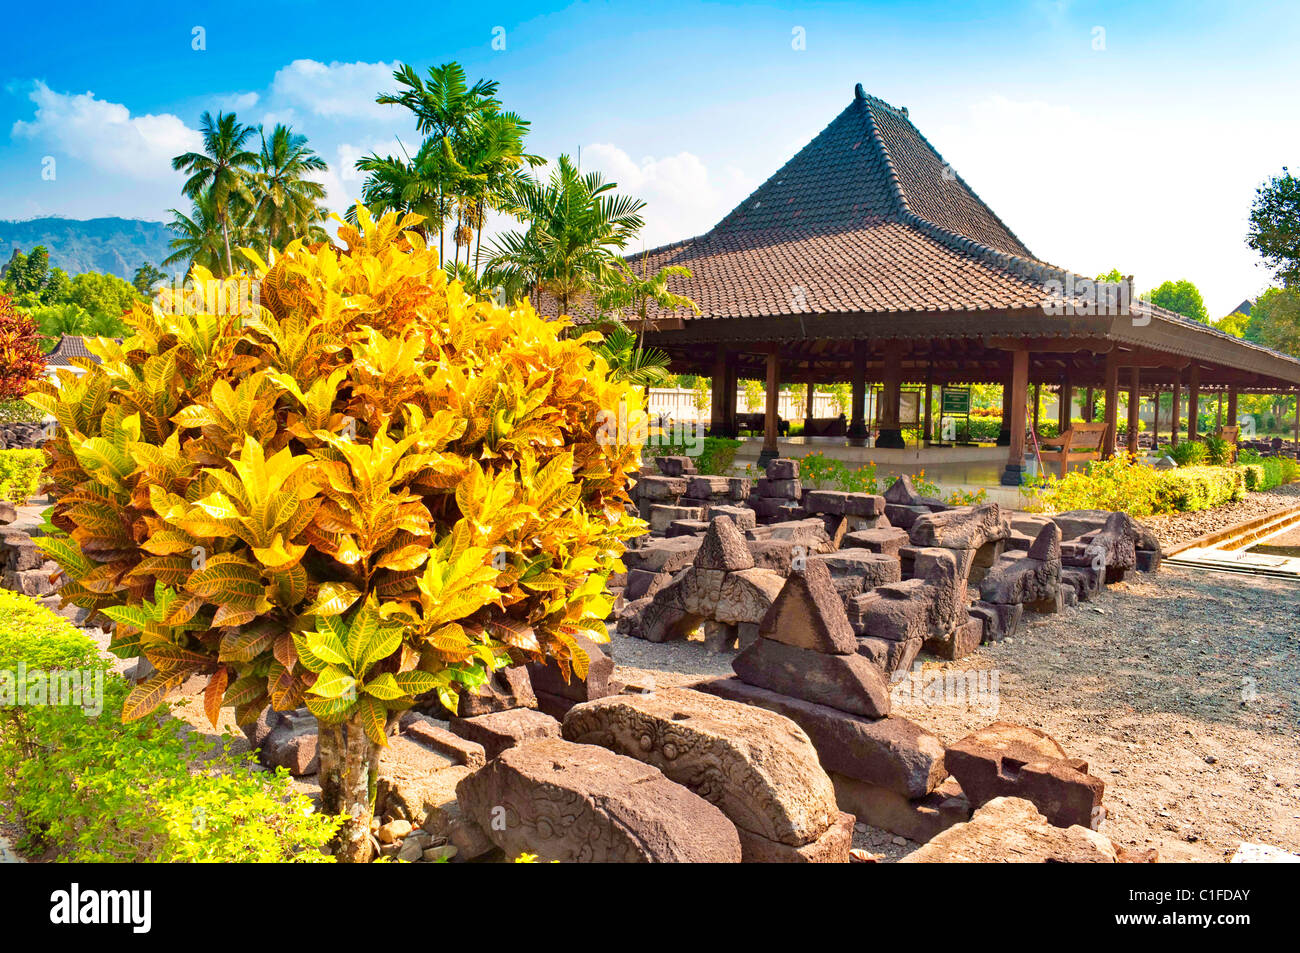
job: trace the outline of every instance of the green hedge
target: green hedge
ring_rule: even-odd
[[[1173,470],[1161,471],[1164,478],[1162,491],[1171,510],[1183,512],[1210,508],[1243,499],[1246,491],[1245,479],[1241,469],[1221,466],[1194,466]]]
[[[1096,509],[1125,512],[1137,517],[1205,509],[1244,498],[1246,490],[1246,478],[1242,468],[1196,466],[1167,470],[1159,470],[1131,460],[1124,454],[1110,459],[1090,463],[1086,469],[1073,471],[1060,481],[1047,473],[1040,485],[1028,492],[1037,497],[1037,507],[1057,512],[1079,509]]]
[[[1247,490],[1256,492],[1263,491],[1300,479],[1300,466],[1295,459],[1287,457],[1260,457],[1258,453],[1250,450],[1243,450],[1240,455],[1241,469]]]
[[[14,399],[0,401],[0,423],[20,422],[35,423],[40,422],[45,416],[42,411],[21,399]]]
[[[47,459],[44,451],[39,449],[0,449],[0,499],[15,504],[24,504],[38,493],[40,487],[43,469]]]
[[[230,735],[214,743],[165,713],[123,725],[119,715],[130,685],[110,670],[91,639],[32,599],[0,589],[0,737],[0,782],[6,807],[15,812],[26,832],[19,848],[35,851],[53,848],[59,860],[78,862],[266,862],[330,860],[318,850],[332,837],[339,820],[314,813],[307,797],[288,792],[289,776],[282,770],[272,773],[257,768],[250,754],[234,754]],[[48,686],[74,672],[86,688],[76,704],[53,704]]]
[[[692,458],[698,471],[706,475],[729,475],[737,450],[742,445],[740,440],[716,437],[705,437],[700,445],[689,446],[684,443],[647,443],[642,452],[642,459],[648,463],[658,456],[688,456]]]

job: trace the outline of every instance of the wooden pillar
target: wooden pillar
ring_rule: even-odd
[[[809,430],[812,424],[814,417],[814,409],[815,387],[813,376],[813,368],[810,362],[806,387],[806,406],[804,426],[805,426],[805,437],[809,436]]]
[[[1110,458],[1114,456],[1117,444],[1118,376],[1117,356],[1113,350],[1106,353],[1105,364],[1105,397],[1104,422],[1108,425],[1103,450],[1103,458]]]
[[[1171,447],[1177,447],[1179,440],[1179,434],[1181,411],[1181,371],[1176,371],[1171,400],[1172,406]]]
[[[997,442],[997,446],[1009,446],[1010,442],[1012,429],[1010,425],[1012,410],[1011,406],[1012,394],[1010,384],[1004,382],[1002,390],[1002,412],[1001,425]]]
[[[866,372],[867,342],[856,339],[853,343],[852,395],[851,421],[849,431],[849,437],[859,440],[865,439],[868,432],[865,416],[866,394]]]
[[[928,444],[933,438],[932,416],[933,366],[931,361],[927,368],[924,404],[923,437],[922,437],[923,445]]]
[[[1199,395],[1200,375],[1199,366],[1193,361],[1189,373],[1188,396],[1188,441],[1194,441],[1198,438],[1199,428]]]
[[[1131,373],[1129,389],[1127,448],[1129,453],[1134,455],[1138,452],[1139,446],[1138,437],[1140,421],[1140,406],[1141,394],[1139,366],[1135,365],[1131,367]]]
[[[780,356],[774,345],[767,356],[766,393],[764,444],[759,459],[759,465],[764,468],[768,460],[778,457],[778,421],[780,370]]]
[[[1058,433],[1063,433],[1070,425],[1072,418],[1073,389],[1071,385],[1070,376],[1067,372],[1063,377],[1061,382],[1058,399]]]
[[[1040,422],[1041,388],[1041,383],[1035,383],[1033,387],[1034,406],[1033,409],[1033,429],[1036,436]]]
[[[1228,389],[1228,395],[1227,414],[1229,426],[1239,426],[1238,411],[1238,393],[1236,385],[1230,385]]]
[[[1294,440],[1297,451],[1297,456],[1300,457],[1300,390],[1297,390],[1295,395],[1296,409],[1294,424]]]
[[[715,355],[711,383],[711,401],[709,435],[721,436],[726,434],[726,388],[727,374],[726,349],[721,343],[715,347]]]
[[[1012,351],[1011,376],[1008,386],[1010,398],[1010,411],[1008,417],[1004,417],[1004,426],[1010,425],[1007,464],[1000,481],[1002,485],[1017,486],[1021,485],[1024,468],[1025,440],[1027,417],[1028,375],[1029,355],[1027,348]]]
[[[886,345],[884,356],[881,395],[880,429],[875,443],[876,447],[901,449],[905,447],[899,421],[899,415],[901,395],[902,363],[903,350],[901,342],[891,341]]]
[[[1094,418],[1094,388],[1090,386],[1086,390],[1085,404],[1082,415],[1085,422],[1093,422]]]
[[[728,352],[726,360],[727,366],[725,382],[725,436],[735,438],[737,434],[736,417],[738,393],[738,368],[735,354]]]
[[[1159,426],[1160,390],[1158,386],[1154,389],[1153,402],[1152,448],[1154,450],[1158,448],[1159,436]]]

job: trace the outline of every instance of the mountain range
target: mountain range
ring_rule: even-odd
[[[171,252],[168,243],[175,235],[168,226],[161,222],[112,217],[81,220],[53,217],[46,217],[20,221],[0,221],[0,265],[8,261],[15,249],[28,253],[37,245],[43,245],[50,253],[50,267],[60,267],[70,276],[89,271],[110,273],[129,280],[139,266],[147,262],[157,267]]]

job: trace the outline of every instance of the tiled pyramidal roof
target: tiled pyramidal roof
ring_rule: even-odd
[[[1046,295],[1043,282],[1066,273],[1038,260],[997,216],[947,164],[902,111],[868,95],[858,85],[853,101],[815,138],[705,235],[643,253],[650,271],[673,263],[689,267],[694,277],[674,280],[674,289],[699,303],[703,319],[806,313],[977,310],[1001,308],[1041,308]]]

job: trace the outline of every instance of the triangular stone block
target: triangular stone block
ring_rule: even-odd
[[[809,561],[804,569],[791,572],[782,589],[761,623],[760,633],[763,637],[795,647],[827,654],[847,655],[857,652],[857,640],[827,567],[822,562]]]
[[[694,566],[698,569],[718,569],[728,571],[744,570],[754,567],[753,557],[746,544],[745,537],[729,517],[720,516],[713,519],[694,559]]]

